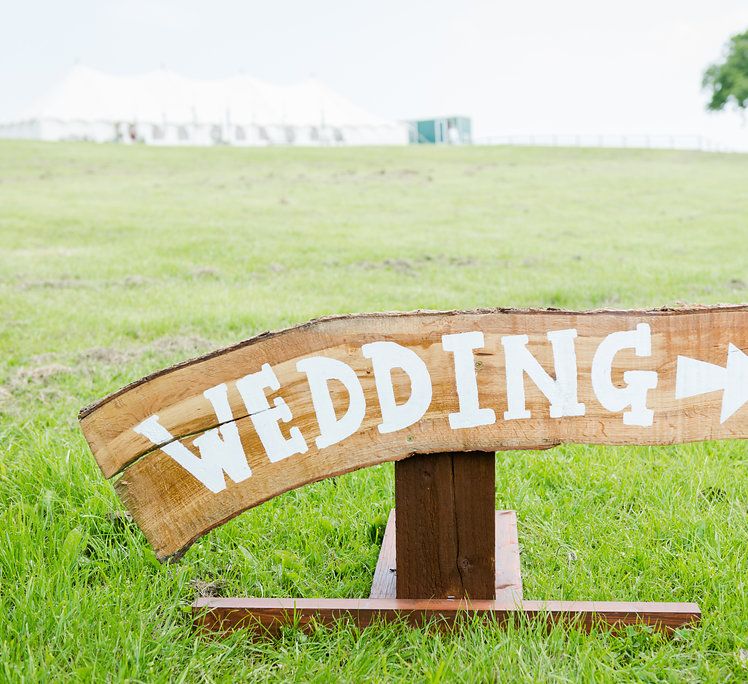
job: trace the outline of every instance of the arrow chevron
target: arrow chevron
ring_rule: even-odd
[[[675,399],[683,399],[706,393],[723,390],[723,394],[720,423],[723,423],[738,411],[748,400],[748,355],[731,343],[728,346],[727,362],[725,367],[684,356],[677,356]]]

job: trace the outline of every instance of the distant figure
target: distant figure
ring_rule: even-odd
[[[449,144],[460,144],[461,142],[460,135],[456,125],[450,122],[448,125],[447,138]]]
[[[130,124],[128,128],[128,133],[130,140],[132,143],[137,142],[137,130],[135,124]]]

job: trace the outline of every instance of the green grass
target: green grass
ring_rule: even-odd
[[[748,156],[671,152],[498,148],[432,149],[161,149],[4,142],[0,144],[0,681],[334,681],[748,681],[748,447],[737,441],[659,448],[561,447],[547,451],[498,454],[496,506],[518,510],[527,598],[698,601],[705,615],[701,626],[666,640],[642,628],[617,636],[557,628],[548,633],[524,623],[505,628],[468,625],[454,635],[387,625],[358,632],[347,625],[306,635],[290,628],[276,641],[206,640],[193,635],[187,607],[196,594],[194,580],[219,584],[224,595],[367,596],[386,514],[393,504],[392,465],[365,470],[288,493],[243,515],[199,541],[177,565],[159,566],[140,532],[121,515],[121,505],[93,461],[75,422],[78,408],[153,370],[260,332],[336,312],[508,306],[633,307],[747,301],[748,292]]]

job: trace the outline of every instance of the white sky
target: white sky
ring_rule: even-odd
[[[222,77],[242,71],[272,82],[288,83],[313,75],[374,113],[396,119],[461,112],[472,117],[476,136],[519,134],[638,134],[701,135],[726,145],[748,149],[748,127],[737,113],[706,114],[700,84],[703,68],[719,57],[727,37],[748,27],[748,0],[565,0],[495,0],[452,0],[305,1],[279,0],[121,0],[0,0],[0,120],[13,119],[77,62],[117,74],[141,73],[163,66],[192,77]]]

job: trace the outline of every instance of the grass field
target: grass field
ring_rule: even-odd
[[[187,607],[199,590],[238,595],[367,596],[386,515],[394,501],[391,463],[293,491],[243,515],[199,541],[178,564],[160,566],[101,475],[76,425],[78,408],[153,370],[270,329],[337,312],[513,306],[619,308],[748,301],[748,156],[676,152],[499,148],[429,149],[163,149],[1,142],[0,147],[0,681],[466,681],[748,681],[748,444],[724,442],[660,448],[561,447],[548,451],[498,454],[496,506],[518,510],[527,598],[699,601],[703,624],[667,640],[642,628],[621,635],[517,625],[504,629],[468,625],[456,635],[391,627],[322,629],[308,636],[290,629],[278,641],[208,640],[194,636]]]

